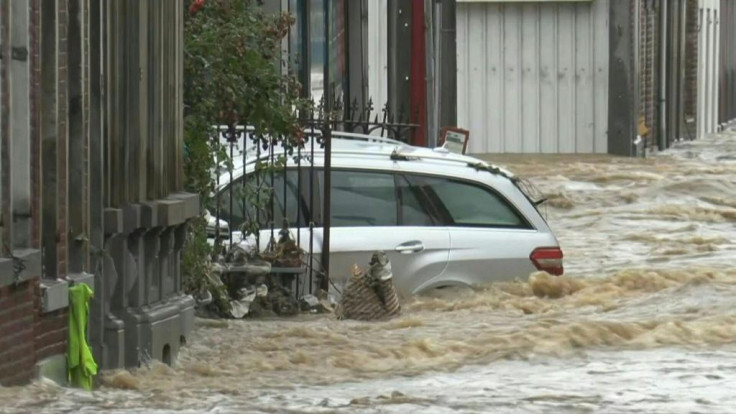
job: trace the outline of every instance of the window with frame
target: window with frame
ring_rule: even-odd
[[[521,214],[500,195],[490,189],[477,185],[461,181],[436,177],[422,177],[418,179],[422,184],[423,189],[446,214],[449,219],[451,225],[477,227],[526,228],[530,227]]]

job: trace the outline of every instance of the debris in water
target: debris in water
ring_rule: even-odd
[[[126,390],[137,390],[140,388],[139,384],[139,380],[135,377],[128,371],[120,371],[110,375],[103,375],[101,378],[101,382],[106,386],[113,388],[121,389]]]
[[[363,272],[355,265],[353,274],[343,295],[337,310],[338,319],[375,320],[386,319],[400,314],[400,306],[397,293],[393,284],[393,276],[389,260],[384,252],[377,252],[373,254],[368,272]]]

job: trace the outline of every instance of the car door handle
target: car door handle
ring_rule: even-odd
[[[425,248],[422,242],[418,241],[411,241],[400,244],[394,250],[403,254],[409,254],[423,251]]]

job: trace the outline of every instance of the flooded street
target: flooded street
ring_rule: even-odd
[[[711,139],[680,144],[666,152],[644,160],[602,156],[494,156],[490,158],[531,181],[547,197],[546,216],[565,252],[565,278],[534,274],[528,281],[496,284],[472,291],[444,291],[405,302],[401,318],[379,323],[340,321],[320,315],[270,321],[197,320],[197,327],[174,368],[159,364],[132,372],[105,372],[100,389],[91,393],[61,388],[43,381],[24,387],[0,388],[0,413],[100,412],[123,413],[207,412],[212,413],[268,412],[361,413],[449,412],[588,413],[648,412],[657,413],[720,413],[736,411],[736,292],[736,132],[728,132]]]

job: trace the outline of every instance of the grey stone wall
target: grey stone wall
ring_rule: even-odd
[[[26,356],[8,383],[29,380],[33,366],[50,366],[48,359],[66,360],[68,286],[75,283],[93,284],[96,294],[91,308],[90,341],[101,368],[135,367],[150,357],[172,362],[192,328],[194,301],[181,290],[180,261],[188,220],[199,214],[198,196],[183,192],[183,1],[158,1],[97,2],[85,0],[0,0],[0,217],[0,302],[14,305],[0,320],[0,337],[18,336],[13,347],[0,346],[2,362],[20,353]]]
[[[200,213],[197,195],[183,193],[183,104],[183,2],[105,2],[95,7],[91,16],[101,16],[99,22],[90,21],[90,31],[102,33],[89,39],[104,42],[90,49],[91,61],[101,57],[104,86],[91,86],[91,107],[100,106],[100,136],[105,138],[103,147],[90,148],[90,157],[103,161],[92,166],[91,176],[103,175],[104,183],[92,185],[90,193],[92,215],[102,222],[89,223],[96,240],[89,246],[92,251],[104,250],[96,266],[103,276],[95,279],[97,295],[94,305],[95,315],[103,316],[92,324],[93,345],[104,368],[137,366],[148,358],[170,361],[176,357],[181,343],[185,343],[193,322],[193,299],[181,292],[180,259],[188,220]],[[106,150],[101,156],[95,151]]]

